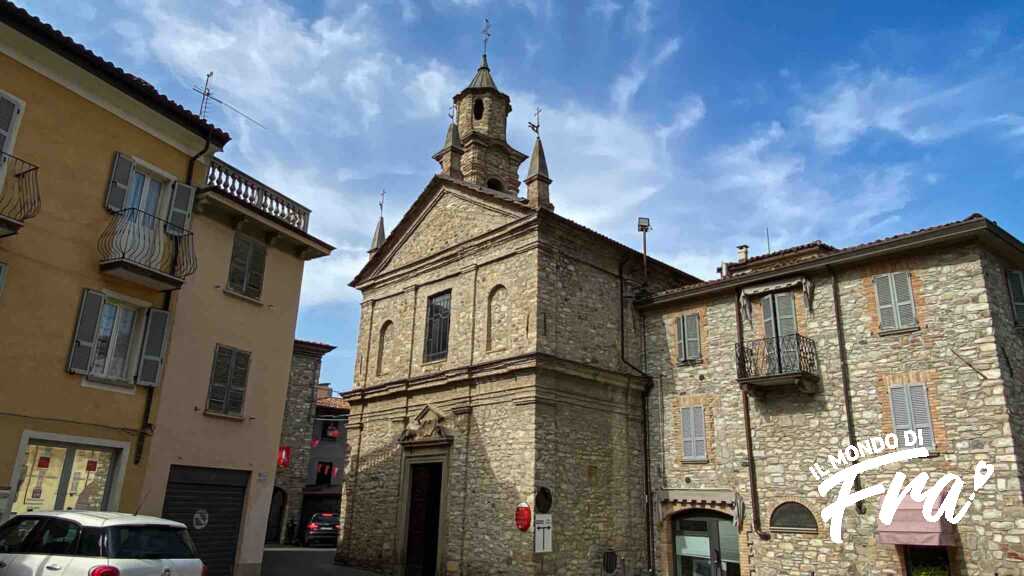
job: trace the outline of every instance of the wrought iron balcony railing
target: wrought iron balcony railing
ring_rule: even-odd
[[[792,334],[776,338],[767,338],[745,342],[736,346],[738,380],[743,384],[769,386],[794,383],[809,391],[819,380],[818,358],[814,340],[798,334]]]
[[[0,236],[16,233],[21,227],[24,221],[37,215],[41,206],[40,194],[38,180],[38,167],[28,162],[9,154],[0,152]]]
[[[116,212],[98,241],[101,269],[116,275],[137,281],[148,286],[163,290],[180,288],[185,278],[195,272],[197,268],[193,232],[136,208],[128,208]]]
[[[310,210],[301,204],[291,199],[238,169],[214,157],[207,178],[207,184],[218,189],[227,195],[257,210],[304,232],[308,231]]]

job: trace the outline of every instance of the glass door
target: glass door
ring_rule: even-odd
[[[739,575],[739,557],[738,534],[730,519],[707,513],[679,516],[673,521],[674,559],[674,576],[730,576]]]
[[[26,448],[23,470],[11,510],[15,514],[47,510],[107,510],[110,486],[117,459],[117,451],[113,449],[70,444],[33,441]]]

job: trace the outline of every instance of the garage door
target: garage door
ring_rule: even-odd
[[[250,472],[220,469],[179,466],[171,466],[163,512],[163,517],[186,524],[197,547],[201,558],[208,568],[210,576],[228,576],[232,574],[239,538],[239,531],[243,513],[245,492]]]

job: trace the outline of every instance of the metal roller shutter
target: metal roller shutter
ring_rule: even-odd
[[[233,570],[237,549],[244,506],[245,492],[250,472],[180,466],[171,466],[163,512],[163,517],[186,524],[199,552],[200,557],[207,566],[210,576],[230,576]]]

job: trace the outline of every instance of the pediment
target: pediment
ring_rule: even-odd
[[[441,412],[427,404],[409,424],[402,434],[400,440],[403,444],[425,442],[443,442],[450,441],[451,435],[444,425],[445,418]]]

